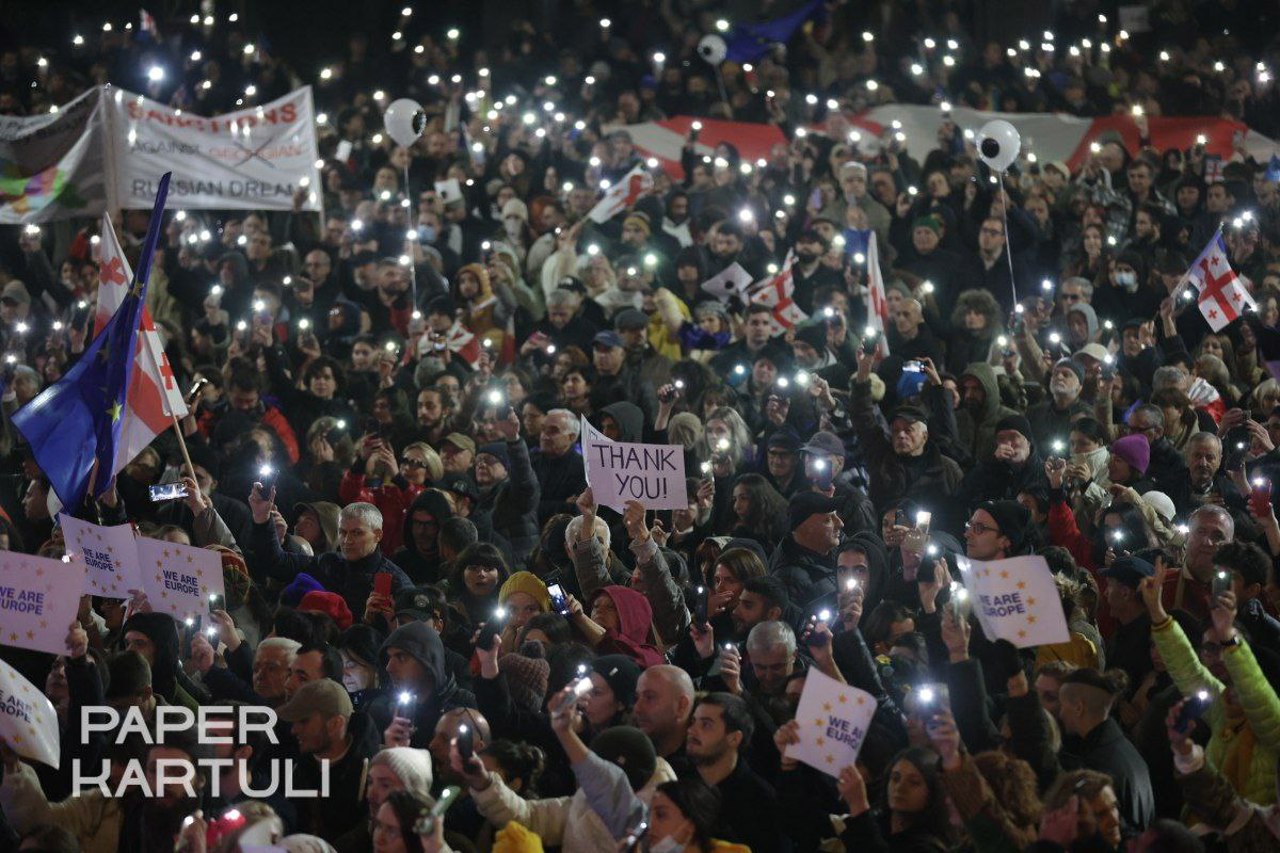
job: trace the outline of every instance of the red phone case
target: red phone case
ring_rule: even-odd
[[[382,596],[390,597],[392,593],[392,577],[390,573],[386,572],[377,572],[374,577],[374,591],[378,594]]]

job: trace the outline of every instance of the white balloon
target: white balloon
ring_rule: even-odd
[[[1020,148],[1020,135],[1016,127],[1009,122],[1001,119],[994,119],[985,124],[978,133],[978,152],[981,159],[994,171],[1003,173],[1016,161]]]
[[[421,136],[425,129],[426,119],[422,106],[412,99],[400,98],[389,104],[384,114],[384,126],[387,133],[397,144],[407,147],[415,143]]]
[[[718,65],[723,62],[727,54],[727,44],[721,36],[713,34],[708,34],[699,41],[697,51],[700,57],[709,64]]]

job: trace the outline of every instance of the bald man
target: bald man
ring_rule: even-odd
[[[646,669],[638,679],[633,714],[636,725],[650,738],[659,756],[670,760],[674,757],[683,758],[687,731],[695,693],[691,678],[685,670],[671,665],[658,665]]]
[[[473,752],[478,753],[491,742],[491,730],[488,721],[478,710],[467,708],[457,708],[441,714],[428,748],[431,754],[436,776],[450,784],[466,785],[463,779],[453,772],[450,762],[450,745],[463,731],[464,725],[473,737]]]

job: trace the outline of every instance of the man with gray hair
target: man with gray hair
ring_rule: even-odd
[[[553,409],[545,415],[537,452],[532,455],[532,465],[536,478],[541,483],[541,497],[539,503],[539,526],[556,513],[574,513],[573,504],[585,486],[585,471],[582,456],[573,449],[580,431],[580,422],[577,415],[566,409]]]
[[[269,518],[276,496],[274,487],[266,491],[261,483],[255,483],[248,500],[254,522],[246,555],[251,574],[260,577],[264,575],[289,583],[300,573],[307,573],[326,590],[341,595],[353,613],[364,613],[374,588],[374,576],[381,572],[391,574],[393,594],[414,585],[408,575],[384,555],[378,546],[382,539],[384,524],[380,510],[371,503],[359,502],[347,505],[340,513],[337,551],[310,556],[283,551]]]
[[[1227,470],[1233,463],[1232,455],[1241,460],[1248,447],[1248,439],[1244,440],[1245,448],[1224,447],[1222,440],[1212,432],[1200,432],[1191,436],[1183,451],[1188,475],[1179,482],[1162,485],[1173,501],[1179,515],[1188,514],[1203,506],[1214,505],[1222,507],[1238,520],[1249,518],[1245,497],[1231,480]]]
[[[741,694],[759,704],[774,722],[775,726],[782,725],[794,715],[786,696],[787,685],[796,669],[797,640],[794,631],[787,623],[780,621],[764,621],[752,628],[746,640],[746,651],[750,666],[741,673],[741,685],[735,685],[726,680],[726,686],[730,692]]]

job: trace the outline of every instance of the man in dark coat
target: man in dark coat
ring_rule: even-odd
[[[789,507],[791,533],[780,542],[769,561],[769,573],[782,581],[792,602],[809,614],[824,608],[834,611],[836,607],[836,566],[834,552],[839,544],[844,524],[838,513],[843,503],[837,498],[803,490],[792,497]]]
[[[376,719],[390,717],[392,721],[384,734],[384,745],[427,748],[442,714],[454,708],[475,708],[477,700],[471,692],[460,687],[447,667],[444,647],[439,635],[434,628],[423,622],[411,622],[397,628],[383,644],[379,652],[379,663],[391,678],[392,690],[389,695],[374,702],[370,709],[370,716]]]
[[[585,487],[585,470],[582,457],[574,449],[580,430],[580,422],[577,416],[565,409],[556,409],[546,414],[539,440],[538,453],[532,457],[532,466],[541,487],[538,515],[539,525],[556,513],[574,513],[573,502]]]
[[[477,450],[475,465],[475,480],[480,492],[476,510],[490,513],[493,529],[509,541],[516,560],[513,570],[523,568],[538,545],[540,531],[537,512],[541,488],[531,464],[528,447],[521,438],[519,419],[513,411],[506,419],[496,423],[505,440],[484,445]]]
[[[1043,460],[1032,443],[1032,428],[1027,418],[1021,415],[1013,415],[1004,418],[996,424],[996,446],[993,456],[981,461],[966,474],[960,493],[963,503],[968,506],[983,500],[1016,499],[1019,493],[1033,489],[1048,490]]]

